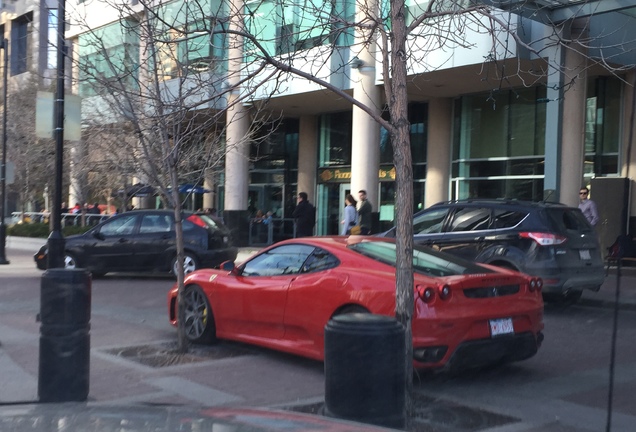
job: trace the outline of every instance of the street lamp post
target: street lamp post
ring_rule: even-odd
[[[63,181],[63,151],[64,129],[64,104],[65,70],[65,0],[59,0],[58,4],[57,49],[57,85],[55,99],[55,108],[54,112],[55,120],[56,159],[55,168],[55,185],[51,215],[52,223],[52,230],[47,241],[48,251],[48,268],[60,268],[64,266],[64,255],[65,241],[62,233],[61,220],[61,209]]]
[[[6,225],[5,221],[6,217],[6,163],[7,141],[7,95],[8,73],[8,39],[3,39],[0,46],[3,50],[3,64],[4,68],[3,73],[3,101],[4,103],[2,124],[3,122],[2,143],[2,158],[0,172],[0,232],[0,264],[10,264],[6,257]]]

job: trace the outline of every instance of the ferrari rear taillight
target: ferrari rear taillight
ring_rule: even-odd
[[[551,246],[563,244],[567,241],[566,237],[550,233],[538,232],[520,232],[518,237],[524,238],[528,238],[534,240],[538,245],[543,246]]]
[[[445,285],[439,288],[439,295],[442,300],[447,300],[451,295],[451,290],[450,286],[446,285]]]
[[[541,278],[531,278],[529,284],[529,290],[532,292],[541,290],[543,285],[543,282]]]
[[[429,287],[423,288],[425,287],[418,286],[417,288],[417,292],[420,299],[424,301],[425,303],[429,303],[434,299],[435,295],[435,291],[433,288]]]
[[[451,295],[451,289],[449,285],[445,285],[440,287],[435,288],[431,287],[427,287],[417,286],[416,288],[417,294],[420,299],[426,303],[430,303],[434,300],[436,295],[442,300],[447,300]]]

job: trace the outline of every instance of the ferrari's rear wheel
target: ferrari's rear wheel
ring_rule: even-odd
[[[216,338],[216,332],[213,313],[207,298],[200,286],[192,285],[186,288],[184,294],[185,319],[184,323],[185,327],[185,333],[188,340],[194,343],[205,344],[212,343]]]
[[[370,313],[367,309],[361,306],[357,305],[350,305],[344,307],[340,310],[335,313],[334,316],[341,315],[357,313]]]

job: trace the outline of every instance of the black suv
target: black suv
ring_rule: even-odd
[[[512,269],[543,278],[543,292],[549,298],[572,302],[580,298],[583,289],[598,290],[604,281],[605,275],[600,245],[594,230],[579,209],[556,203],[532,202],[504,200],[469,199],[436,204],[414,215],[414,242],[425,245],[474,261]],[[382,235],[390,237],[395,237],[395,227]]]

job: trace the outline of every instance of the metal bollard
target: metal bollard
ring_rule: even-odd
[[[397,428],[404,428],[406,424],[406,393],[405,332],[404,327],[395,319],[387,316],[356,313],[336,316],[328,322],[325,328],[325,404],[324,411],[326,415],[366,423]]]
[[[83,269],[66,269],[56,268],[47,270],[43,275],[41,280],[40,331],[40,340],[38,386],[38,395],[40,402],[87,401],[89,387],[90,340],[91,290],[91,274]]]

